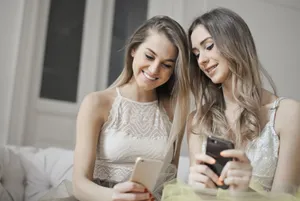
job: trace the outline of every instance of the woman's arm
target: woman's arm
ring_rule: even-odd
[[[86,96],[81,105],[77,118],[76,144],[74,154],[73,186],[74,194],[77,199],[84,201],[86,200],[91,201],[100,201],[98,200],[108,201],[112,200],[112,189],[102,187],[92,182],[95,163],[96,153],[96,149],[99,136],[100,130],[104,122],[104,118],[105,110],[108,106],[109,101],[108,101],[106,96],[101,94],[103,92],[95,92],[97,93],[92,93]]]
[[[202,153],[202,144],[204,139],[203,136],[198,136],[200,135],[193,134],[192,128],[192,124],[195,113],[195,111],[189,115],[187,123],[187,137],[189,154],[190,166],[189,178],[188,180],[189,184],[193,185],[196,183],[203,188],[216,188],[215,183],[219,183],[217,175],[206,165],[203,163],[207,163],[212,164],[216,161],[214,159],[208,156],[204,153]]]
[[[300,103],[293,100],[282,100],[276,114],[275,127],[276,131],[278,131],[280,138],[279,158],[275,175],[272,188],[272,191],[277,192],[285,192],[294,194],[298,190],[300,183],[300,159],[299,155],[300,151]]]
[[[187,123],[187,137],[188,147],[189,153],[190,167],[196,164],[196,160],[195,155],[203,153],[202,152],[202,148],[203,138],[198,135],[196,135],[192,133],[192,123],[195,113],[195,111],[189,115]]]

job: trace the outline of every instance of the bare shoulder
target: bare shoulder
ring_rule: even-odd
[[[292,99],[283,99],[282,101],[281,99],[276,115],[276,122],[278,126],[279,133],[284,133],[280,131],[282,131],[287,129],[288,128],[299,127],[299,123],[297,123],[300,119],[300,102],[297,101]]]
[[[284,99],[282,100],[281,100],[278,108],[277,115],[278,118],[286,119],[287,117],[291,117],[299,115],[300,109],[300,102],[297,101],[293,99]]]
[[[81,104],[80,109],[80,110],[91,111],[93,114],[98,115],[107,113],[110,109],[114,99],[116,97],[116,93],[115,90],[111,89],[106,89],[108,90],[94,92],[87,94],[84,98]]]
[[[93,108],[94,109],[96,109],[100,107],[102,108],[104,106],[109,106],[109,103],[112,102],[114,96],[111,90],[106,90],[102,91],[99,91],[90,93],[85,96],[82,102],[82,105],[86,105]]]

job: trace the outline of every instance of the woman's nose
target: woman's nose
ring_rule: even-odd
[[[157,62],[153,62],[149,67],[148,69],[150,73],[154,75],[154,74],[158,74],[159,72],[159,65],[161,65]]]

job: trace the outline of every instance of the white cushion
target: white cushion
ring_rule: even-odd
[[[73,196],[72,186],[72,182],[68,180],[64,180],[58,187],[54,188],[53,188],[44,196],[39,200],[42,201],[46,201],[61,200],[65,200],[63,201],[69,200],[76,201],[78,200],[74,197]]]
[[[24,180],[25,176],[24,171],[22,167],[20,159],[19,159],[17,150],[10,149],[9,147],[2,147],[0,150],[0,183],[0,200],[8,200],[17,200],[15,201],[23,200],[24,190]]]
[[[35,153],[22,153],[20,154],[22,162],[26,172],[25,198],[23,199],[26,201],[37,201],[47,193],[52,187],[57,187],[64,179],[72,180],[73,157],[73,153],[71,150],[67,150],[58,148],[48,148]]]
[[[13,199],[7,191],[2,185],[1,183],[0,185],[0,200],[3,201],[13,201]]]

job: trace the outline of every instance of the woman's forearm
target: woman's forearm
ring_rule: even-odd
[[[112,199],[113,190],[110,188],[103,187],[98,185],[86,178],[81,179],[76,181],[73,181],[73,191],[74,195],[78,200],[83,201],[111,201]]]

